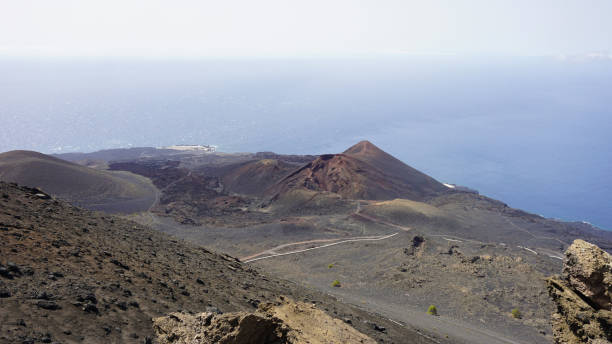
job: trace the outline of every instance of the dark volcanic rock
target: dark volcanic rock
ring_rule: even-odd
[[[93,304],[87,304],[83,307],[83,311],[85,311],[87,313],[95,313],[95,314],[99,313],[99,311],[97,307]]]
[[[83,296],[80,296],[76,299],[80,302],[89,302],[93,304],[97,304],[97,299],[94,294],[90,293]]]
[[[126,270],[129,270],[129,266],[128,266],[121,262],[116,259],[112,259],[114,260],[111,260],[111,264],[112,263]]]
[[[1,265],[0,266],[0,276],[4,277],[5,278],[9,278],[9,279],[13,278],[13,277],[9,270],[5,267]]]
[[[48,293],[45,291],[37,293],[36,294],[34,297],[35,299],[46,300],[50,300],[53,296],[53,295]]]
[[[61,309],[61,306],[60,306],[56,303],[52,301],[46,300],[41,300],[36,303],[36,305],[39,307],[48,310],[56,310]]]

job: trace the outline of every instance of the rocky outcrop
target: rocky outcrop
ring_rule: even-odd
[[[212,312],[201,313],[194,315],[182,313],[172,313],[167,316],[154,319],[154,328],[160,344],[188,344],[195,343],[210,344],[214,343],[229,344],[256,344],[261,343],[268,344],[313,343],[376,343],[373,339],[359,332],[345,323],[328,315],[313,305],[281,298],[278,303],[261,305],[255,313],[238,312],[223,314],[216,314]]]
[[[590,300],[600,309],[612,310],[612,260],[610,255],[595,245],[589,243],[582,240],[575,240],[566,252],[566,259],[563,270],[563,277],[573,289],[579,292]]]
[[[549,293],[556,304],[557,310],[552,316],[553,331],[555,342],[560,344],[589,343],[595,344],[608,343],[612,340],[612,318],[610,293],[612,289],[612,257],[595,245],[586,242],[582,240],[575,240],[566,252],[562,277],[552,277],[547,280]]]
[[[158,336],[158,342],[163,344],[168,343],[180,344],[203,343],[218,343],[222,344],[239,343],[288,343],[287,333],[288,329],[279,319],[259,314],[240,312],[219,315],[209,312],[192,315],[181,313],[172,313],[165,317],[154,319],[154,329]]]

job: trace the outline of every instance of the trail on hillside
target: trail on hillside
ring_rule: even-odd
[[[347,239],[320,246],[313,247],[305,249],[299,250],[283,253],[278,253],[267,256],[256,258],[246,260],[240,259],[242,262],[247,263],[270,258],[300,253],[309,251],[333,246],[344,243],[364,241],[376,241],[388,239],[400,233],[395,233],[388,235],[375,237],[363,238],[364,237],[358,238]],[[291,244],[280,245],[283,246],[289,246],[301,243],[293,243]],[[256,256],[270,252],[270,249],[260,254],[254,255]]]
[[[383,240],[399,234],[398,232],[389,235],[367,236],[344,238],[318,239],[283,244],[261,252],[240,258],[241,261],[247,263],[270,258],[295,254],[328,247],[344,243],[363,241],[374,241]],[[402,226],[395,224],[367,215],[361,213],[361,202],[357,200],[356,210],[350,215],[356,216],[369,221],[381,224],[404,231],[408,231],[412,229],[411,227]],[[280,253],[277,251],[287,247],[317,243],[323,243],[328,242],[329,244],[322,245],[294,251]],[[268,255],[264,257],[259,257],[266,254]]]

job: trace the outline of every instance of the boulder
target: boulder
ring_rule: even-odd
[[[573,289],[586,297],[600,309],[612,310],[612,256],[595,245],[589,243],[578,239],[566,250],[562,277]]]
[[[343,321],[331,317],[311,304],[296,302],[282,297],[279,302],[262,304],[254,313],[239,312],[220,314],[209,312],[193,315],[182,313],[172,313],[167,316],[154,319],[154,328],[159,344],[189,344],[193,343],[210,344],[214,343],[227,344],[282,344],[305,343],[362,343],[375,344],[374,340],[359,332]]]
[[[211,343],[229,344],[288,343],[287,334],[288,330],[279,319],[259,314],[239,312],[224,314],[217,314],[208,312],[195,315],[180,313],[172,313],[168,316],[154,319],[154,329],[157,334],[159,343],[164,344],[168,343],[181,344],[201,343],[206,344]]]
[[[612,281],[610,271],[612,260],[611,256],[596,246],[581,240],[575,240],[566,252],[562,276],[548,278],[547,281],[549,294],[557,306],[551,320],[555,342],[559,344],[569,344],[586,343],[595,344],[610,343],[612,339],[612,313],[610,309],[610,290],[612,290]]]

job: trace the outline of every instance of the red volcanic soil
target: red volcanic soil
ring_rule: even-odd
[[[432,178],[403,163],[367,141],[362,141],[341,154],[334,154],[322,155],[300,169],[283,179],[269,190],[269,194],[276,196],[295,189],[307,189],[315,191],[326,191],[336,193],[345,198],[381,200],[400,198],[405,198],[415,200],[421,200],[441,194],[447,191],[446,187]]]

